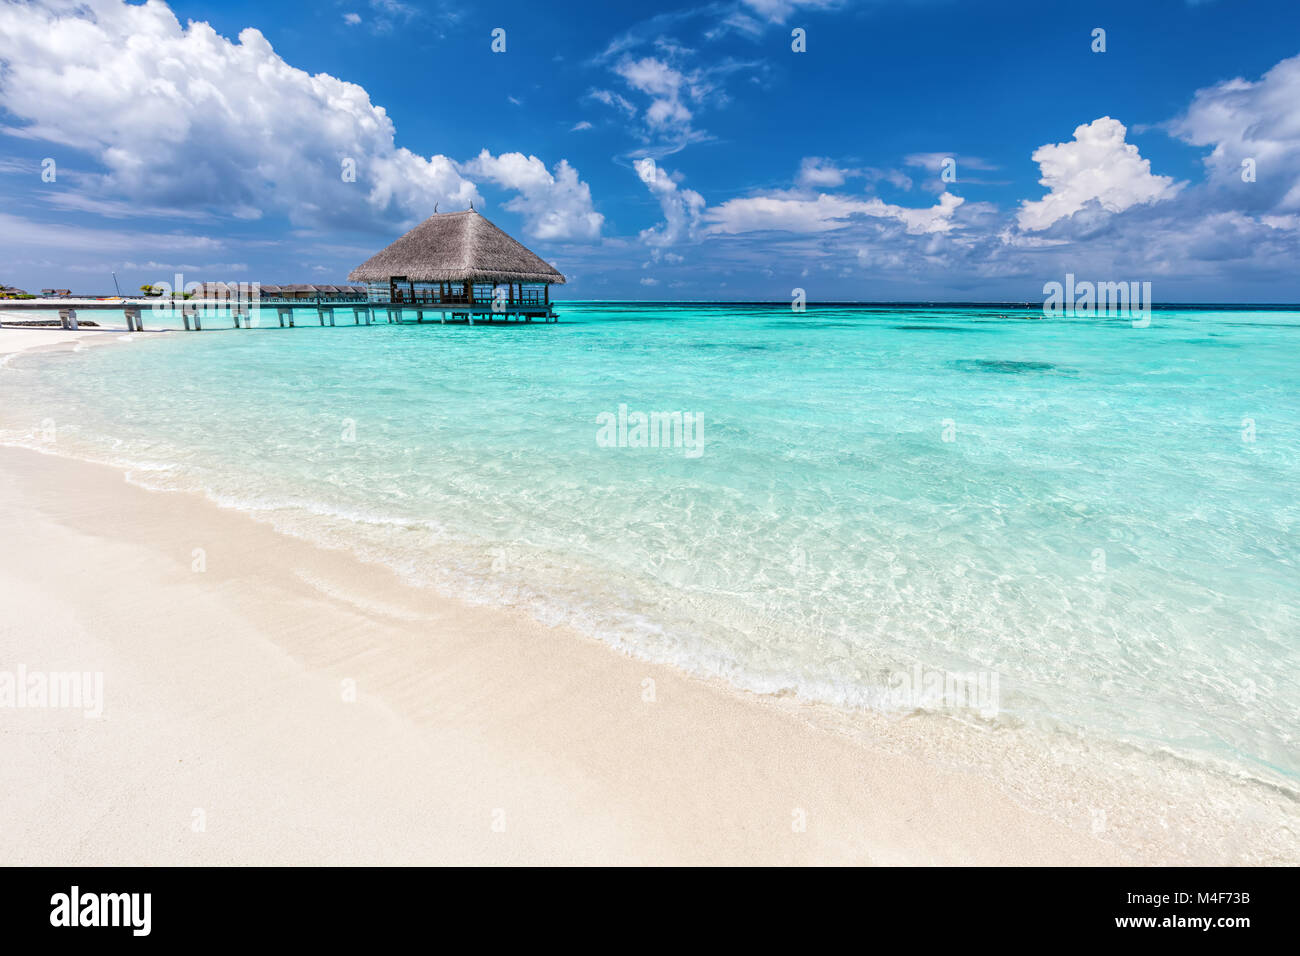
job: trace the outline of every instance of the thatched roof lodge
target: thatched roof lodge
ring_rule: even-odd
[[[509,286],[505,301],[510,305],[549,305],[549,284],[564,283],[566,277],[472,208],[466,211],[434,214],[349,273],[350,281],[368,283],[372,299],[411,304],[491,304],[496,287]]]

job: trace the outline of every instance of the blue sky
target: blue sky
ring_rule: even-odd
[[[1042,299],[1042,285],[1069,272],[1100,281],[1151,281],[1157,301],[1300,301],[1300,5],[1293,0],[1150,0],[1118,3],[1027,0],[755,0],[637,7],[605,3],[418,3],[412,0],[123,4],[120,0],[0,2],[0,283],[109,291],[114,270],[125,288],[160,279],[345,282],[348,270],[432,211],[475,206],[572,277],[562,295],[578,298],[788,299],[797,286],[811,299]],[[794,29],[806,31],[806,53],[791,50]],[[491,50],[494,29],[505,30],[505,52]],[[1094,52],[1094,28],[1105,29],[1105,52]]]

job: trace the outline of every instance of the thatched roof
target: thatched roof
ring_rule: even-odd
[[[540,258],[475,211],[435,214],[369,259],[349,274],[350,281],[384,282],[395,275],[414,281],[480,281],[565,283],[565,277]]]

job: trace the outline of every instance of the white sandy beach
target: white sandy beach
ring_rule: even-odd
[[[83,342],[107,335],[120,335],[127,332],[123,325],[82,328],[75,331],[44,327],[6,325],[0,328],[0,357],[23,351],[54,347],[68,343]],[[18,319],[18,315],[11,314],[2,317],[11,321]],[[23,315],[24,320],[31,317]]]
[[[576,632],[543,626],[511,609],[474,607],[403,583],[388,570],[289,537],[195,496],[140,490],[114,469],[19,448],[0,448],[0,600],[0,669],[103,671],[103,718],[50,709],[0,709],[0,758],[9,779],[1,799],[0,864],[378,864],[496,863],[1093,864],[1278,861],[1229,820],[1237,854],[1133,825],[1116,809],[1106,830],[1089,826],[1088,799],[1061,796],[1056,814],[1034,809],[1001,778],[912,750],[909,721],[896,722],[891,737],[841,733],[797,700],[758,697],[630,658]],[[104,331],[0,330],[0,352],[105,336]],[[1207,817],[1232,794],[1204,794]],[[1197,812],[1171,795],[1171,819]],[[202,549],[207,568],[195,571],[195,549]]]

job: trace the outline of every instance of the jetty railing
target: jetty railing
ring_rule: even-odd
[[[61,300],[0,300],[0,328],[6,312],[56,312],[61,328],[79,330],[78,313],[121,312],[128,332],[145,331],[147,317],[155,317],[147,323],[156,331],[164,318],[180,321],[185,331],[203,331],[205,320],[212,329],[219,322],[230,322],[233,328],[271,327],[266,314],[274,310],[279,328],[296,328],[299,311],[314,312],[320,327],[337,325],[335,311],[351,312],[355,325],[372,325],[382,312],[389,324],[405,324],[409,313],[415,313],[415,324],[425,323],[425,313],[437,313],[440,324],[460,324],[531,323],[536,317],[548,323],[559,321],[551,302],[517,297],[513,300],[476,298],[464,295],[428,301],[375,301],[362,298],[270,299],[242,300],[221,298],[211,299],[167,300],[165,304],[147,299],[84,302]]]
[[[549,298],[543,290],[527,289],[510,295],[496,296],[480,296],[470,293],[443,293],[436,290],[418,290],[412,292],[398,288],[393,290],[391,302],[413,305],[476,305],[491,306],[496,302],[500,302],[507,306],[522,305],[549,305]]]

